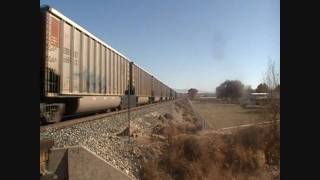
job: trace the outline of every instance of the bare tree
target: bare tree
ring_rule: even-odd
[[[227,80],[222,83],[216,88],[216,92],[217,98],[222,98],[222,99],[226,98],[232,100],[232,101],[239,100],[243,95],[245,87],[242,83],[241,81],[237,80]]]
[[[280,72],[279,72],[276,70],[275,61],[270,58],[269,61],[268,66],[264,79],[264,81],[266,84],[270,89],[271,90],[275,89],[279,84],[280,86]]]
[[[273,121],[280,120],[280,75],[279,71],[277,71],[275,64],[275,63],[276,62],[271,59],[269,59],[269,62],[267,70],[264,78],[264,82],[269,88],[269,94],[270,96],[268,104],[267,109],[271,115],[271,117]]]
[[[258,93],[267,93],[269,90],[269,88],[267,84],[265,83],[261,83],[257,86],[256,91]]]
[[[188,94],[191,99],[195,98],[198,92],[198,91],[199,90],[192,88],[188,90]]]

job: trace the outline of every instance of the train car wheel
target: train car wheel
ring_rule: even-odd
[[[40,123],[43,124],[56,123],[61,121],[63,117],[64,104],[45,104],[41,112],[40,119]]]

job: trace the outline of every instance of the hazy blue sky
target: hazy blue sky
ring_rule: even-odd
[[[226,79],[234,79],[241,80],[245,85],[250,85],[254,88],[260,83],[267,68],[269,58],[274,59],[279,67],[280,55],[280,0],[160,0],[93,0],[89,1],[79,0],[75,1],[57,0],[41,0],[40,4],[50,5],[128,57],[171,87],[181,89],[194,87],[201,90],[214,91],[217,86]]]

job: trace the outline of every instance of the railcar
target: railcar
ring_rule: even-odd
[[[130,98],[130,107],[166,100],[170,99],[170,90],[168,86],[156,79],[153,75],[137,65],[128,58],[89,32],[82,27],[53,8],[48,6],[40,7],[41,34],[40,79],[41,83],[40,106],[40,120],[46,122],[57,122],[61,120],[64,115],[71,115],[102,110],[114,110],[128,108],[128,98]]]

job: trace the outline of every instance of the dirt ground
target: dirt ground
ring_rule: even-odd
[[[254,123],[264,122],[266,121],[261,114],[261,109],[246,109],[237,104],[231,104],[223,103],[219,101],[212,99],[214,100],[204,100],[200,99],[198,100],[193,100],[192,103],[200,115],[202,117],[208,122],[211,128],[215,129],[219,129],[228,127]]]

